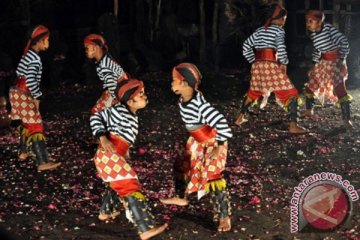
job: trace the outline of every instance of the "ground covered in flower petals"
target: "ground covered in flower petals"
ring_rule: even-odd
[[[346,228],[342,227],[330,232],[325,232],[307,228],[302,233],[290,234],[290,203],[293,190],[305,177],[320,172],[335,172],[359,189],[360,163],[360,90],[351,90],[355,100],[353,104],[354,130],[346,131],[340,127],[341,119],[340,110],[332,106],[318,107],[315,116],[310,119],[302,117],[299,123],[310,131],[309,135],[291,135],[287,133],[287,124],[286,115],[272,98],[264,110],[253,107],[250,114],[250,121],[240,128],[233,124],[241,101],[240,97],[247,85],[241,73],[222,75],[206,73],[201,88],[206,98],[226,116],[234,134],[229,144],[229,155],[225,174],[230,192],[232,209],[232,230],[227,233],[217,233],[216,229],[217,225],[212,221],[212,207],[207,196],[199,201],[192,197],[190,207],[171,207],[162,205],[158,199],[173,195],[172,166],[174,159],[178,157],[178,149],[185,144],[186,133],[180,119],[177,103],[177,97],[170,90],[170,75],[162,73],[150,73],[143,76],[150,101],[147,108],[139,112],[140,125],[138,139],[131,153],[131,164],[139,176],[150,205],[158,220],[168,222],[170,227],[165,233],[155,239],[273,239],[355,239],[360,236],[360,200],[353,203],[353,214]],[[97,219],[101,199],[100,195],[104,188],[101,180],[97,177],[92,159],[96,147],[90,132],[87,112],[99,96],[101,88],[79,86],[63,87],[47,92],[41,106],[48,139],[48,148],[52,158],[63,163],[60,169],[45,173],[37,173],[33,159],[21,163],[17,159],[18,134],[10,129],[0,129],[0,184],[1,188],[0,217],[0,227],[18,239],[137,239],[137,233],[123,215],[105,223]]]

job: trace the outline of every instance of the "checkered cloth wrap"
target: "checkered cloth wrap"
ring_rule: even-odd
[[[256,91],[261,92],[265,95],[274,91],[285,90],[289,90],[294,88],[294,85],[290,81],[286,73],[283,72],[283,71],[277,63],[269,61],[255,61],[252,65],[251,70],[250,91]]]
[[[40,124],[42,123],[42,119],[39,111],[36,107],[35,104],[34,99],[30,94],[29,92],[26,92],[15,87],[12,87],[9,92],[9,96],[11,105],[11,119],[14,120],[22,120],[23,123],[28,124]]]
[[[215,142],[215,137],[205,143],[200,143],[196,141],[193,137],[189,137],[186,146],[186,152],[184,158],[175,163],[179,169],[181,169],[187,182],[188,182],[185,192],[187,194],[195,192],[204,191],[205,189],[205,184],[209,181],[223,178],[222,177],[222,173],[225,168],[228,146],[226,141],[224,144],[225,150],[217,159],[205,158],[206,155],[213,151]]]
[[[325,99],[329,99],[331,102],[335,103],[338,99],[334,92],[334,88],[340,84],[344,84],[344,83],[348,76],[348,73],[346,64],[342,65],[338,62],[342,60],[331,61],[322,59],[318,62],[320,63],[315,64],[314,68],[310,70],[308,74],[309,78],[309,82],[305,85],[312,91],[322,104],[325,102]]]
[[[99,112],[116,104],[117,102],[118,104],[118,100],[113,97],[108,90],[104,90],[100,98],[98,99],[96,103],[91,110],[91,113],[94,114],[94,113]]]
[[[102,148],[98,148],[94,158],[94,162],[98,173],[102,180],[106,182],[111,182],[120,180],[131,179],[138,179],[136,174],[131,167],[120,154],[107,151],[103,150]]]

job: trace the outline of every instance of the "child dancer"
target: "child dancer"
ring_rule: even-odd
[[[190,135],[186,145],[186,153],[183,159],[175,163],[175,187],[177,196],[172,198],[160,200],[165,204],[175,204],[181,206],[188,205],[187,197],[190,193],[197,192],[199,199],[206,194],[210,192],[215,204],[219,219],[218,231],[229,231],[231,227],[229,194],[226,189],[226,182],[223,177],[222,173],[225,168],[228,146],[227,140],[233,136],[224,116],[220,113],[206,101],[203,95],[198,89],[201,79],[201,75],[196,66],[190,63],[183,63],[174,67],[172,73],[172,91],[180,96],[179,104],[181,116],[186,128]]]
[[[103,92],[101,96],[91,110],[91,114],[93,114],[111,106],[117,103],[116,97],[114,92],[118,81],[120,81],[127,78],[127,76],[120,65],[112,58],[108,50],[108,47],[106,43],[104,38],[100,35],[96,34],[88,34],[84,39],[84,44],[86,55],[88,59],[92,59],[96,61],[96,68],[97,74],[99,78],[103,83]],[[106,189],[103,193],[102,203],[100,209],[98,219],[104,221],[113,218],[119,215],[118,206],[119,208],[120,203],[119,199],[116,193],[110,188],[106,184]]]
[[[285,43],[285,32],[283,28],[286,21],[287,11],[279,5],[271,5],[271,17],[268,18],[264,26],[257,29],[250,37],[246,39],[243,45],[243,56],[252,64],[251,69],[251,73],[250,88],[246,94],[243,101],[240,112],[235,124],[239,126],[243,123],[248,121],[246,118],[246,114],[250,105],[262,96],[266,99],[274,91],[277,101],[289,114],[290,120],[289,133],[303,133],[306,131],[297,125],[298,108],[298,104],[297,100],[299,96],[298,92],[288,77],[286,71],[287,65],[289,61],[287,55]],[[253,48],[257,49],[254,55]]]
[[[314,100],[316,96],[323,104],[326,97],[327,98],[336,103],[337,106],[341,107],[343,121],[346,127],[351,127],[352,125],[350,118],[350,105],[352,98],[347,92],[345,85],[345,81],[348,77],[346,62],[346,58],[349,53],[349,44],[347,38],[334,27],[330,24],[324,22],[325,17],[323,12],[315,10],[310,10],[306,15],[306,28],[311,32],[310,37],[314,46],[313,58],[312,59],[315,64],[309,72],[309,81],[305,86],[306,107],[308,116],[313,113]]]
[[[102,110],[116,103],[116,97],[114,91],[116,87],[117,82],[127,78],[127,76],[122,68],[111,56],[108,51],[108,47],[104,39],[101,35],[95,34],[88,34],[84,39],[84,45],[86,53],[87,58],[92,59],[96,61],[96,70],[99,78],[103,83],[103,88],[104,90],[102,96],[98,100],[93,108],[92,107],[91,113],[93,114]]]
[[[27,148],[31,145],[32,151],[36,155],[37,169],[40,173],[40,171],[55,169],[62,164],[55,162],[50,162],[48,158],[48,153],[46,148],[43,124],[41,115],[39,109],[40,101],[42,94],[40,90],[40,86],[42,70],[42,64],[39,53],[48,49],[49,45],[49,31],[46,27],[39,25],[32,29],[23,54],[16,71],[17,77],[15,84],[9,91],[9,95],[11,106],[11,111],[12,125],[17,127],[20,133],[20,151],[19,160],[24,160],[32,155]]]
[[[111,188],[121,197],[130,213],[132,219],[138,230],[141,239],[148,239],[163,232],[167,226],[167,223],[159,227],[155,227],[154,219],[147,209],[144,196],[141,192],[141,186],[135,173],[125,159],[125,156],[130,146],[134,144],[138,131],[138,118],[136,114],[137,110],[144,108],[147,104],[147,97],[144,91],[144,86],[142,81],[131,79],[127,79],[118,83],[115,92],[119,102],[113,106],[95,114],[90,117],[90,123],[94,136],[101,142],[94,158],[97,171],[104,182],[108,182]]]

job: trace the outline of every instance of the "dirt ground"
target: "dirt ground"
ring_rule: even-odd
[[[237,73],[218,75],[206,72],[201,88],[206,98],[226,116],[235,136],[229,141],[229,155],[225,174],[230,192],[232,209],[232,230],[227,233],[216,233],[216,225],[212,220],[212,207],[207,196],[199,201],[192,195],[190,207],[172,207],[161,205],[159,198],[173,195],[172,167],[173,161],[178,155],[174,146],[183,146],[186,139],[186,133],[180,117],[177,105],[177,97],[170,90],[170,75],[162,73],[151,73],[143,76],[150,101],[147,108],[139,112],[140,126],[137,141],[131,152],[131,164],[137,173],[148,198],[148,203],[159,222],[169,222],[169,228],[165,233],[155,239],[170,239],[183,240],[190,239],[269,239],[276,240],[285,239],[360,239],[360,201],[354,202],[353,214],[348,225],[328,232],[307,228],[302,233],[290,234],[290,202],[293,190],[304,178],[312,174],[325,171],[337,173],[359,189],[360,163],[359,153],[360,149],[360,90],[350,90],[355,99],[353,103],[354,129],[350,132],[340,127],[341,121],[340,110],[328,105],[316,109],[316,114],[312,119],[301,117],[299,123],[311,132],[305,135],[291,135],[286,132],[288,122],[285,114],[272,98],[264,110],[256,108],[251,109],[250,122],[239,128],[233,124],[246,84],[243,74]],[[17,157],[18,135],[10,128],[0,130],[0,184],[1,188],[0,217],[0,228],[12,235],[14,239],[76,239],[80,240],[101,239],[137,239],[137,232],[122,214],[115,219],[104,223],[97,219],[101,196],[104,186],[96,174],[92,158],[96,147],[90,132],[87,112],[100,94],[101,89],[97,87],[63,86],[55,90],[47,91],[41,106],[48,139],[48,148],[52,158],[63,163],[60,169],[51,172],[43,173],[36,173],[34,161],[18,162]],[[299,112],[303,113],[304,107]]]

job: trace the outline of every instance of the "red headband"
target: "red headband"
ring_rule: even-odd
[[[306,13],[305,18],[306,19],[312,19],[316,21],[323,21],[325,20],[325,16],[323,12],[318,10],[310,10]]]
[[[23,54],[25,55],[28,51],[31,46],[33,40],[37,38],[37,37],[41,37],[37,40],[39,41],[48,37],[49,37],[49,29],[42,25],[37,25],[32,32],[30,37],[27,42],[26,46],[25,46]]]
[[[118,83],[117,90],[116,88],[117,97],[120,101],[121,102],[125,102],[134,98],[144,87],[144,85],[142,81],[135,79],[127,79]],[[135,91],[130,94],[130,92],[128,91],[134,90],[135,88]]]
[[[106,48],[104,49],[108,50],[108,47],[106,43],[104,38],[100,35],[96,34],[88,34],[84,39],[84,45],[89,45],[100,46],[102,48]]]
[[[175,78],[176,78],[182,81],[187,81],[192,88],[197,89],[200,84],[202,76],[200,72],[197,67],[193,64],[189,63],[181,63],[173,68],[172,73],[173,80]]]
[[[280,5],[277,5],[274,10],[271,17],[269,17],[266,21],[264,27],[265,25],[265,29],[266,29],[270,26],[272,21],[276,19],[278,19],[282,17],[287,15],[287,10]]]

